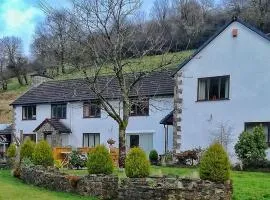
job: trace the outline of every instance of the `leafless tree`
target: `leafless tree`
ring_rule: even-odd
[[[232,132],[233,130],[233,126],[228,122],[219,122],[218,124],[217,122],[216,128],[213,130],[211,130],[211,134],[212,136],[211,140],[212,140],[219,143],[224,147],[227,152],[229,148],[229,146],[233,141],[233,136]]]
[[[23,56],[23,48],[22,41],[20,38],[12,36],[8,36],[1,39],[4,49],[5,58],[7,59],[7,67],[17,78],[20,85],[28,84],[27,73],[27,62],[28,64],[27,58]]]
[[[119,166],[123,167],[126,154],[126,130],[129,120],[131,106],[135,103],[142,105],[144,97],[134,100],[131,99],[131,94],[140,94],[140,81],[144,79],[150,72],[146,70],[146,65],[142,58],[154,52],[164,53],[163,45],[165,40],[163,39],[164,31],[161,31],[153,37],[147,33],[156,28],[155,24],[139,24],[134,17],[137,16],[137,12],[141,5],[141,1],[137,0],[114,0],[116,1],[104,0],[100,1],[94,0],[72,0],[73,6],[72,14],[76,21],[76,25],[73,27],[79,26],[77,33],[80,37],[73,36],[73,39],[81,39],[75,42],[80,45],[80,49],[85,50],[87,56],[89,60],[85,63],[81,63],[87,81],[92,92],[94,92],[100,102],[101,106],[109,116],[117,122],[119,127],[119,148],[120,152],[119,161]],[[116,99],[121,102],[119,107],[114,105],[109,99],[113,99],[117,97],[115,94],[110,94],[110,98],[107,97],[109,91],[107,91],[108,85],[115,83],[120,91],[120,98]],[[171,61],[165,58],[157,65],[155,69],[149,70],[152,72],[161,69]],[[110,74],[110,78],[107,78],[106,84],[101,86],[100,82],[106,72]],[[137,42],[139,37],[144,46],[139,47]]]

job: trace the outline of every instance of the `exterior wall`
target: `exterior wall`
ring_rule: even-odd
[[[244,122],[270,122],[270,116],[269,108],[270,94],[267,89],[270,84],[270,58],[269,54],[270,50],[270,42],[250,30],[238,22],[234,22],[205,48],[186,65],[181,69],[183,85],[183,94],[181,130],[182,130],[181,143],[181,150],[191,149],[199,146],[206,147],[213,139],[213,133],[218,131],[218,126],[221,124],[232,127],[232,142],[228,149],[233,160],[235,158],[234,147],[239,135],[244,129]],[[230,100],[197,102],[197,92],[198,78],[217,76],[222,76],[224,75],[230,75],[230,92],[229,96]],[[238,28],[238,37],[232,38],[232,28]]]
[[[105,111],[101,111],[101,118],[83,118],[83,102],[75,102],[67,104],[67,119],[61,120],[65,125],[71,129],[71,133],[68,138],[65,142],[74,147],[81,147],[83,144],[83,133],[100,133],[100,143],[107,144],[107,139],[112,138],[118,142],[118,126],[116,122],[107,115]],[[173,108],[173,97],[163,97],[157,98],[151,98],[149,103],[150,107],[149,112],[149,116],[138,116],[130,117],[129,122],[127,129],[127,133],[140,133],[153,134],[153,148],[157,150],[160,154],[164,153],[164,129],[163,125],[159,124],[160,120],[170,112]],[[22,106],[17,106],[14,108],[15,112],[15,129],[18,136],[21,129],[25,133],[32,133],[35,128],[47,118],[51,118],[51,104],[43,104],[41,105],[37,105],[37,112],[36,120],[22,120]],[[119,109],[119,102],[111,102],[115,107]],[[170,133],[169,138],[173,139],[172,138],[172,128],[169,133]],[[169,141],[169,147],[172,148],[172,141]],[[118,143],[114,144],[118,146]]]

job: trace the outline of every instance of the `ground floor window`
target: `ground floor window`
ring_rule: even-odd
[[[266,141],[267,145],[270,146],[270,122],[246,122],[245,125],[245,130],[248,131],[253,131],[254,127],[262,125],[264,130]]]
[[[100,133],[83,133],[83,147],[95,147],[100,144]]]
[[[29,138],[33,141],[36,142],[36,134],[23,134],[23,140],[27,139],[25,138]]]
[[[139,135],[130,135],[130,148],[137,147],[139,147]]]

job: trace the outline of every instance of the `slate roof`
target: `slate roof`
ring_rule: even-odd
[[[1,124],[0,127],[0,135],[7,134],[11,134],[13,130],[12,125],[10,124]]]
[[[200,47],[190,56],[183,62],[182,63],[178,65],[177,70],[172,74],[173,76],[188,63],[199,53],[211,42],[218,36],[230,25],[234,22],[237,22],[243,25],[267,40],[270,41],[270,37],[269,37],[264,33],[258,29],[251,25],[236,17],[233,17],[231,21],[230,21],[222,27],[211,37]]]
[[[80,101],[90,100],[97,99],[96,95],[91,91],[89,87],[89,83],[84,79],[69,79],[71,80],[54,81],[50,81],[43,83],[38,86],[31,89],[21,96],[14,101],[11,105],[41,104],[50,103]],[[136,96],[149,96],[174,95],[174,80],[171,76],[173,71],[171,70],[167,70],[165,71],[154,72],[147,75],[136,85],[135,90],[131,92],[131,97]],[[103,76],[98,78],[97,84],[99,89],[103,91],[102,96],[108,99],[114,99],[119,98],[121,94],[116,79],[111,76]],[[133,78],[135,77],[127,74],[127,78]]]
[[[37,132],[41,127],[47,123],[48,123],[56,130],[60,132],[58,133],[71,133],[71,130],[64,125],[61,121],[58,120],[60,119],[46,119],[32,132]]]

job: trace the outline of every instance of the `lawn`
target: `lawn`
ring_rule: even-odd
[[[233,189],[234,191],[233,200],[270,200],[270,173],[250,172],[243,172],[233,171],[231,177],[233,181]],[[197,169],[182,168],[160,167],[151,167],[151,171],[150,175],[154,176],[158,176],[165,175],[170,176],[174,175],[190,177],[198,177],[198,173]],[[66,173],[77,175],[83,175],[87,174],[87,170],[65,170]],[[118,170],[116,170],[113,172],[121,177],[125,177],[125,173]]]
[[[0,170],[0,200],[37,200],[35,199],[42,200],[91,200],[95,200],[95,198],[83,197],[82,197],[75,195],[65,193],[49,191],[41,188],[29,185],[27,185],[23,183],[17,179],[11,176],[10,171],[6,170]]]

